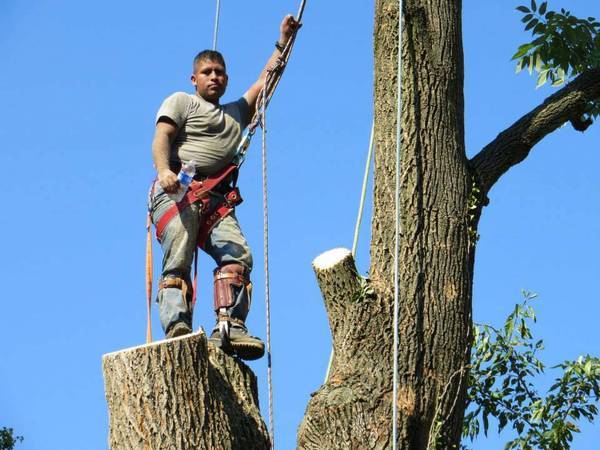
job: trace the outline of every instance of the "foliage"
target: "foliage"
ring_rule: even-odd
[[[0,450],[12,450],[17,442],[22,442],[24,437],[20,436],[14,436],[12,428],[3,427],[0,431]]]
[[[538,6],[535,0],[531,0],[530,6],[520,6],[516,9],[523,14],[522,21],[525,25],[525,31],[531,30],[533,40],[520,46],[512,59],[517,61],[517,72],[527,68],[530,74],[537,72],[537,87],[542,87],[547,81],[554,86],[560,86],[577,75],[589,69],[600,67],[600,23],[593,16],[582,20],[563,8],[559,12],[548,10],[548,2],[543,2]],[[587,119],[600,115],[600,101],[590,102],[583,119]]]
[[[545,366],[538,358],[538,353],[544,348],[542,340],[535,340],[531,332],[530,325],[536,322],[535,312],[530,303],[536,298],[535,294],[524,292],[524,300],[514,308],[501,329],[485,325],[474,325],[474,345],[472,351],[472,361],[468,377],[468,399],[470,403],[464,422],[463,436],[473,440],[483,431],[486,436],[490,426],[489,417],[496,418],[499,433],[509,425],[517,432],[518,437],[508,442],[504,449],[547,449],[558,450],[569,449],[574,433],[580,432],[576,422],[583,418],[592,422],[598,413],[597,403],[600,397],[600,358],[582,356],[573,361],[566,361],[552,368],[562,371],[544,397],[539,393],[534,384],[535,377],[545,372]]]

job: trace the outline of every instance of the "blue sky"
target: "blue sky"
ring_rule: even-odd
[[[145,199],[153,174],[150,153],[154,116],[163,98],[175,91],[191,91],[189,72],[194,53],[211,45],[214,2],[103,1],[45,0],[21,2],[6,0],[0,3],[0,49],[3,59],[0,87],[1,191],[7,203],[0,215],[4,256],[0,262],[4,275],[0,337],[0,426],[11,426],[26,438],[20,449],[106,449],[107,415],[101,370],[101,354],[143,343],[145,330],[144,289]],[[269,110],[270,252],[276,439],[279,448],[291,449],[309,396],[323,381],[330,348],[330,337],[323,305],[310,263],[321,252],[337,246],[350,247],[372,116],[372,2],[309,2],[293,58]],[[539,293],[537,335],[546,339],[545,361],[550,365],[588,353],[600,355],[597,333],[600,215],[597,204],[600,127],[595,126],[583,135],[566,126],[540,142],[526,161],[509,172],[492,191],[481,222],[474,291],[475,320],[500,324],[525,289]],[[528,38],[514,9],[517,2],[464,0],[466,143],[470,156],[553,91],[550,87],[534,90],[535,81],[526,74],[515,75],[510,56]],[[235,99],[253,82],[273,47],[282,15],[297,10],[296,1],[235,2],[223,0],[219,48],[227,57],[230,82],[227,99]],[[240,179],[245,201],[237,213],[255,254],[255,299],[249,322],[252,332],[264,336],[262,225],[259,144],[255,141]],[[200,259],[200,292],[194,326],[212,326],[211,260]],[[549,7],[568,6],[575,14],[600,16],[600,7],[595,0],[553,0]],[[600,439],[600,426],[584,425],[572,448],[591,449]],[[366,215],[357,261],[361,272],[368,270],[369,219]],[[250,364],[259,378],[261,401],[266,414],[266,360]],[[508,437],[493,435],[474,446],[479,449],[500,449]],[[161,337],[155,310],[155,338]],[[156,274],[161,253],[156,248]]]

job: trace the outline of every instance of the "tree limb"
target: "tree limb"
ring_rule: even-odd
[[[600,98],[600,69],[593,69],[583,73],[565,87],[549,97],[539,106],[521,118],[508,128],[502,132],[490,143],[471,159],[470,163],[478,178],[482,192],[486,195],[498,179],[513,166],[519,163],[525,159],[535,144],[565,123],[570,122],[577,131],[584,131],[591,125],[591,121],[582,119],[590,101]]]

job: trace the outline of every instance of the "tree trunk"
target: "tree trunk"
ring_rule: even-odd
[[[478,211],[474,214],[470,207],[479,208],[464,148],[463,59],[461,33],[461,0],[405,0],[403,16],[402,80],[403,84],[401,182],[400,303],[400,338],[398,408],[398,449],[458,448],[465,405],[465,370],[470,352],[470,338],[473,259]],[[372,228],[370,283],[359,278],[349,256],[340,256],[334,266],[323,269],[317,258],[315,268],[330,318],[335,354],[331,377],[311,399],[299,432],[298,447],[304,449],[343,448],[391,448],[394,260],[396,112],[397,108],[398,0],[377,0],[376,5],[375,30],[375,129],[376,144],[374,208]]]
[[[112,450],[151,449],[270,449],[268,433],[259,411],[256,378],[250,369],[243,363],[226,355],[209,344],[204,333],[200,332],[179,338],[154,343],[104,355],[103,366],[106,396],[110,417],[109,446]]]

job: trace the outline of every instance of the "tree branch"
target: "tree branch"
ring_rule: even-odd
[[[600,98],[600,69],[592,69],[583,73],[565,87],[549,97],[539,106],[521,118],[507,129],[500,133],[498,137],[480,151],[470,162],[478,178],[482,192],[486,195],[498,179],[513,166],[519,163],[525,159],[534,145],[546,136],[567,122],[571,122],[574,128],[579,131],[584,131],[591,125],[591,121],[581,119],[590,101]]]

